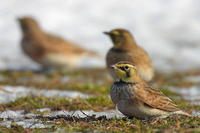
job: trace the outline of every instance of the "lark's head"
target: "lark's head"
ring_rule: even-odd
[[[22,18],[18,18],[18,20],[22,29],[22,31],[26,32],[27,31],[31,30],[32,29],[39,29],[39,26],[36,20],[31,17],[20,17]]]
[[[116,74],[117,78],[119,81],[128,82],[135,82],[137,79],[136,80],[137,76],[137,71],[135,70],[137,70],[135,66],[131,63],[126,61],[123,61],[119,62],[111,66],[114,70]]]
[[[119,48],[123,46],[124,44],[124,46],[129,43],[131,42],[129,41],[134,41],[133,37],[129,31],[124,29],[115,29],[113,30],[109,31],[111,32],[104,32],[104,34],[108,35],[111,39],[114,45],[114,48]]]

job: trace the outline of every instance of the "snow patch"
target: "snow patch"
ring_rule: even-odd
[[[0,57],[0,69],[21,69],[25,68],[32,69],[37,69],[38,65],[25,56],[21,50],[19,45],[22,35],[16,18],[25,15],[31,15],[35,17],[41,25],[44,30],[64,37],[88,49],[96,51],[104,56],[108,50],[112,45],[111,40],[102,34],[103,31],[108,31],[114,28],[124,28],[128,29],[133,33],[138,44],[142,47],[146,49],[153,60],[153,63],[156,68],[160,70],[170,71],[175,70],[184,70],[190,68],[195,68],[200,66],[199,57],[200,59],[200,46],[199,44],[200,40],[199,36],[200,30],[200,19],[199,15],[200,9],[200,2],[196,0],[180,0],[174,1],[170,0],[166,1],[162,0],[154,0],[147,4],[146,5],[146,0],[128,0],[124,1],[118,0],[100,0],[102,1],[80,0],[59,0],[61,1],[53,0],[49,1],[45,0],[36,0],[32,1],[22,0],[19,3],[14,0],[7,0],[0,3],[0,7],[1,11],[0,16],[1,20],[0,25],[0,34],[1,32],[0,41],[1,50]],[[90,63],[83,62],[83,65],[91,66]],[[97,61],[97,65],[102,64]]]
[[[116,117],[117,118],[121,118],[125,116],[122,114],[117,110],[110,110],[103,112],[96,112],[92,110],[88,110],[82,111],[78,110],[74,111],[67,111],[63,110],[65,111],[56,111],[50,114],[47,114],[43,116],[46,117],[53,117],[62,116],[66,116],[66,117],[68,116],[81,118],[85,118],[89,116],[95,116],[97,118],[103,116],[104,116],[108,119]]]
[[[38,119],[37,116],[39,116],[39,115],[31,113],[27,113],[27,115],[23,110],[15,111],[8,110],[6,111],[0,112],[0,118],[3,118],[3,120],[0,124],[1,126],[5,126],[9,128],[13,125],[11,124],[14,123],[25,128],[49,128],[53,126],[52,123],[54,121],[46,121],[45,123]],[[63,110],[59,111],[56,111],[42,116],[41,114],[40,117],[56,117],[60,116],[64,118],[65,117],[73,117],[82,118],[86,118],[90,116],[94,116],[94,114],[96,118],[104,116],[108,119],[115,118],[121,118],[125,116],[121,114],[121,113],[115,110],[110,110],[102,112],[96,112],[92,110],[88,110],[82,111],[78,110],[74,111],[68,111]],[[52,109],[46,108],[42,108],[37,110],[43,111],[46,110],[50,111]],[[26,117],[28,116],[33,116],[30,118]]]
[[[200,111],[198,111],[196,110],[192,112],[192,116],[199,117],[200,115]]]
[[[63,76],[61,80],[62,83],[67,83],[70,79],[70,77],[68,76]]]
[[[200,94],[200,87],[196,86],[191,86],[193,87],[185,88],[169,88],[170,90],[181,95],[184,99],[189,101],[190,103],[195,104],[200,104],[200,96],[199,98]]]
[[[43,112],[47,111],[51,111],[51,109],[49,108],[39,108],[41,109],[36,109],[36,111]]]
[[[24,97],[32,95],[36,96],[40,96],[42,95],[48,97],[63,97],[76,98],[78,97],[83,98],[87,98],[94,95],[89,95],[81,93],[77,91],[69,91],[53,90],[40,90],[33,88],[21,86],[0,86],[4,89],[0,90],[0,103],[6,103],[11,101],[15,101],[17,98]]]
[[[188,76],[184,79],[187,81],[194,82],[200,82],[200,75],[195,75],[197,76]]]
[[[23,110],[15,111],[8,110],[6,111],[5,111],[1,113],[0,114],[0,118],[6,119],[10,118],[14,119],[15,118],[19,118],[20,117],[21,118],[23,113],[25,112]]]

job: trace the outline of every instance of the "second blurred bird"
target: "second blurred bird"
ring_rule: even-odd
[[[52,67],[60,68],[65,67],[73,68],[77,66],[80,63],[82,56],[98,56],[97,54],[93,52],[80,47],[80,46],[76,45],[57,36],[47,33],[42,30],[37,22],[31,17],[22,17],[24,18],[19,18],[19,22],[22,30],[23,36],[21,43],[22,48],[26,55],[27,55],[33,60],[41,65],[45,68]]]
[[[137,45],[135,40],[133,36],[132,36],[130,32],[124,29],[115,29],[109,32],[103,32],[110,37],[112,41],[114,46],[109,50],[107,54],[106,59],[107,68],[109,72],[114,79],[116,79],[116,76],[114,72],[110,67],[110,66],[115,64],[119,62],[120,61],[128,61],[132,63],[138,68],[138,72],[141,77],[146,81],[151,81],[154,75],[154,69],[153,69],[151,60],[147,53],[141,47]]]

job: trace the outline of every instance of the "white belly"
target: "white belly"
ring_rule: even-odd
[[[120,101],[116,104],[118,109],[119,109],[120,112],[127,116],[133,116],[138,118],[147,119],[153,117],[167,115],[170,113],[161,110],[147,107],[142,105],[138,106],[138,103],[137,105],[132,103],[133,104],[129,104],[126,100],[122,100]]]
[[[38,61],[42,64],[46,66],[52,66],[63,67],[67,67],[72,66],[70,67],[74,66],[73,67],[77,65],[80,61],[80,57],[78,56],[68,56],[61,54],[55,54],[51,53],[53,54],[48,54],[42,57],[42,58]]]
[[[146,81],[151,81],[154,75],[154,72],[152,68],[144,67],[140,66],[136,67],[138,68],[138,72],[139,74],[142,78],[143,79]]]

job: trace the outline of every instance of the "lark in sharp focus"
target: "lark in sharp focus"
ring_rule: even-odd
[[[22,17],[24,18],[19,18],[19,22],[22,30],[23,36],[23,40],[22,38],[21,45],[23,50],[31,59],[40,64],[44,67],[76,67],[76,66],[80,61],[82,56],[95,56],[97,55],[93,52],[84,49],[79,46],[74,44],[59,37],[45,32],[41,29],[38,23],[33,18],[29,17]]]
[[[128,61],[136,65],[137,66],[139,75],[146,81],[151,81],[154,75],[154,71],[152,65],[151,60],[146,52],[140,47],[136,44],[136,42],[130,32],[124,29],[115,29],[109,32],[103,32],[110,37],[113,43],[113,47],[109,50],[107,54],[106,59],[107,68],[109,72],[114,79],[116,79],[116,76],[114,72],[110,67],[110,65],[112,65],[120,61]]]
[[[117,107],[119,111],[125,115],[130,117],[134,117],[142,119],[147,119],[157,117],[166,117],[173,114],[177,114],[189,116],[191,115],[179,109],[176,104],[173,103],[173,101],[163,94],[160,90],[153,87],[147,84],[140,76],[137,72],[136,67],[132,63],[124,61],[125,62],[122,61],[112,66],[112,68],[116,74],[117,77],[115,82],[113,84],[110,91],[111,98],[114,103]]]

